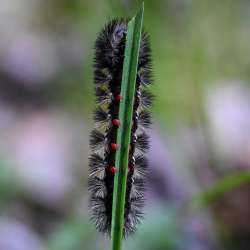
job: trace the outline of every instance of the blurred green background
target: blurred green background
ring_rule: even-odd
[[[152,90],[156,97],[153,112],[154,123],[151,133],[151,150],[149,154],[151,176],[147,196],[146,215],[136,234],[125,242],[124,249],[165,250],[246,250],[250,249],[250,186],[249,182],[250,160],[250,30],[250,2],[246,0],[153,0],[145,0],[144,25],[150,36],[153,60],[154,83]],[[98,233],[89,220],[87,183],[88,167],[88,135],[93,126],[92,111],[94,107],[93,84],[93,68],[94,43],[98,33],[107,21],[115,17],[132,17],[140,5],[140,1],[125,0],[119,1],[49,0],[2,0],[0,7],[0,250],[89,250],[108,249],[109,240]]]

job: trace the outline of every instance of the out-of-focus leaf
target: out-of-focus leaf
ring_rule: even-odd
[[[202,193],[193,199],[191,206],[194,208],[198,208],[205,207],[213,203],[223,196],[223,195],[232,190],[244,184],[249,183],[250,183],[250,171],[244,171],[239,173],[227,176],[221,180],[219,181],[212,187],[206,191]]]
[[[0,162],[0,205],[4,203],[8,200],[13,198],[20,190],[19,191],[20,187],[18,185],[18,181],[17,181],[14,173],[13,173],[11,168],[5,162],[1,161]]]
[[[82,250],[103,249],[98,245],[98,241],[96,241],[96,237],[95,230],[89,222],[83,218],[71,218],[63,223],[63,224],[56,229],[50,237],[47,243],[47,250]]]

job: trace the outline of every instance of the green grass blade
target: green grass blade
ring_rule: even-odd
[[[142,26],[144,9],[144,5],[143,5],[138,13],[128,24],[125,51],[125,57],[123,65],[123,69],[121,89],[121,95],[124,97],[120,104],[119,111],[119,118],[121,122],[121,125],[118,131],[117,142],[120,147],[118,151],[117,151],[115,163],[118,170],[115,176],[113,198],[112,215],[111,238],[111,250],[120,250],[121,248],[123,235],[124,221],[124,213],[126,189],[126,185],[128,169],[128,161],[130,141],[132,122],[133,109],[135,88],[140,44]]]
[[[197,209],[198,208],[206,207],[215,202],[225,194],[238,187],[246,183],[250,183],[250,171],[242,171],[242,172],[230,175],[217,182],[215,185],[206,191],[194,198],[191,205],[191,208]]]

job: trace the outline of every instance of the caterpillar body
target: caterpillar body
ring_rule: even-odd
[[[108,23],[99,34],[95,44],[94,75],[96,102],[96,108],[94,112],[94,118],[95,126],[90,135],[90,142],[91,154],[89,160],[89,182],[90,200],[89,205],[91,213],[91,218],[99,231],[110,235],[111,228],[112,208],[114,176],[117,170],[115,164],[115,160],[116,152],[120,145],[116,144],[117,131],[121,122],[118,117],[119,115],[119,104],[123,97],[120,95],[125,45],[127,29],[127,21],[122,19],[115,19]],[[134,102],[129,154],[129,160],[124,220],[124,235],[125,237],[136,230],[136,226],[140,223],[143,216],[142,208],[144,205],[144,197],[145,183],[147,176],[147,161],[145,154],[149,148],[149,137],[146,132],[151,123],[151,115],[149,111],[153,101],[153,95],[149,92],[147,88],[151,83],[151,53],[148,35],[143,31],[141,36]]]

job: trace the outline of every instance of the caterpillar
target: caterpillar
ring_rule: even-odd
[[[116,144],[117,131],[121,122],[118,117],[119,113],[119,104],[123,97],[120,95],[127,26],[127,20],[121,19],[114,19],[107,24],[99,34],[95,43],[94,73],[94,77],[96,101],[96,108],[93,115],[95,125],[90,135],[90,144],[91,154],[89,158],[89,174],[88,185],[90,193],[90,197],[89,206],[91,214],[91,219],[100,232],[110,235],[111,229],[112,207],[114,179],[117,169],[115,166],[115,160],[116,152],[120,145]],[[144,196],[145,186],[148,171],[147,168],[148,162],[145,155],[149,148],[149,138],[147,131],[151,123],[151,115],[149,109],[151,107],[154,97],[148,89],[152,81],[151,51],[147,34],[144,30],[141,37],[136,82],[136,89],[134,99],[133,113],[129,155],[129,160],[124,220],[124,229],[123,233],[125,237],[134,232],[137,226],[143,218],[142,208],[145,202]]]

